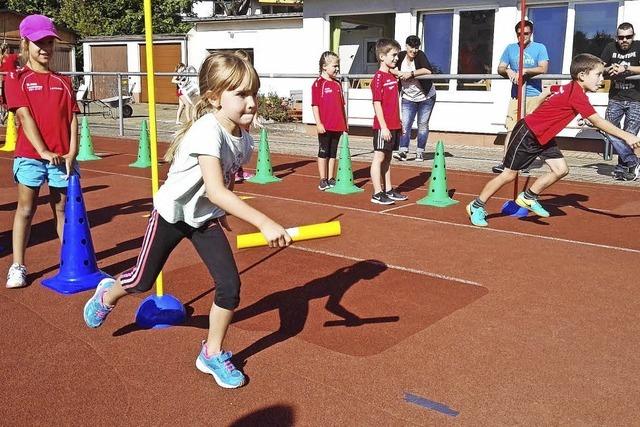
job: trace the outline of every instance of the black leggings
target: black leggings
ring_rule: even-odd
[[[339,131],[327,131],[323,134],[318,134],[319,145],[318,158],[337,158],[338,144],[343,132]]]
[[[195,228],[183,222],[169,223],[153,209],[145,234],[141,251],[135,266],[121,274],[119,278],[122,286],[128,293],[137,293],[149,291],[163,267],[169,255],[183,238],[189,238],[214,279],[216,288],[214,302],[219,307],[230,310],[236,309],[239,304],[240,280],[232,251],[225,234],[217,220],[213,220],[199,228]]]

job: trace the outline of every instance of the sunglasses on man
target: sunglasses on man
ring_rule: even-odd
[[[524,32],[524,36],[525,35],[527,36],[531,34],[531,32]],[[522,34],[519,32],[516,34],[519,36]]]
[[[635,34],[631,34],[633,35],[619,35],[618,34],[617,39],[621,41],[624,40],[631,40],[633,39]]]

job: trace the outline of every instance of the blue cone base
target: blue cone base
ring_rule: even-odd
[[[501,210],[504,215],[520,218],[528,216],[529,211],[525,208],[519,206],[512,200],[508,200],[510,201],[505,202]]]
[[[101,280],[111,276],[99,270],[94,272],[80,277],[73,277],[60,273],[54,277],[42,280],[41,284],[44,286],[62,294],[72,294],[92,289],[95,289]]]
[[[153,295],[145,298],[138,308],[136,315],[136,323],[139,327],[144,329],[161,328],[165,328],[183,323],[186,319],[186,311],[182,303],[176,298],[170,295],[166,294],[161,296]]]

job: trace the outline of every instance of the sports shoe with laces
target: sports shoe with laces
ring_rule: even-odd
[[[404,201],[408,199],[408,196],[402,194],[395,189],[393,187],[392,189],[386,192],[387,197],[392,200],[395,201]]]
[[[550,216],[549,212],[544,209],[540,203],[536,200],[526,199],[524,196],[524,192],[521,192],[515,200],[516,204],[533,212],[537,215],[541,217],[548,217]]]
[[[203,340],[201,351],[197,358],[196,363],[197,369],[204,373],[211,374],[218,385],[224,388],[237,388],[242,386],[245,382],[245,377],[243,373],[236,369],[231,361],[232,353],[227,351],[222,351],[216,355],[207,356],[206,351],[206,344]]]
[[[416,152],[416,156],[415,161],[418,162],[423,162],[424,160],[424,153],[422,152]]]
[[[13,263],[10,267],[7,276],[6,288],[19,288],[23,287],[27,285],[27,271],[25,266],[17,263]]]
[[[481,207],[477,208],[473,207],[473,201],[466,206],[466,210],[471,222],[474,226],[483,227],[489,226],[486,220],[487,213],[485,209]]]
[[[403,151],[398,151],[393,154],[393,156],[394,158],[401,161],[406,161],[407,159],[407,152]]]
[[[88,327],[95,328],[100,327],[113,308],[103,304],[103,297],[104,293],[115,284],[115,280],[112,278],[105,278],[100,281],[93,296],[87,302],[84,307],[84,311],[83,318]]]
[[[384,205],[390,205],[394,204],[394,201],[390,199],[384,191],[382,191],[377,193],[372,196],[371,201],[372,203]]]
[[[321,179],[319,183],[318,188],[319,190],[324,191],[330,188],[330,186],[327,179]]]
[[[492,167],[492,172],[498,174],[502,173],[504,170],[504,166],[501,162],[501,164],[496,165]]]
[[[332,188],[333,186],[334,188],[336,184],[336,180],[335,178],[331,178],[329,179],[328,180],[328,185]]]
[[[634,172],[624,171],[616,171],[613,176],[615,180],[622,181],[633,181],[637,178]]]
[[[630,167],[629,169],[631,174],[632,173],[634,176],[634,180],[637,180],[640,176],[640,161],[638,164],[633,167]]]

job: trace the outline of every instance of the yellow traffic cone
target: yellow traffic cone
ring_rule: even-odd
[[[0,148],[0,152],[1,151],[11,152],[15,150],[17,141],[17,132],[15,122],[14,113],[10,111],[7,118],[7,124],[5,138],[5,142],[4,146]]]

